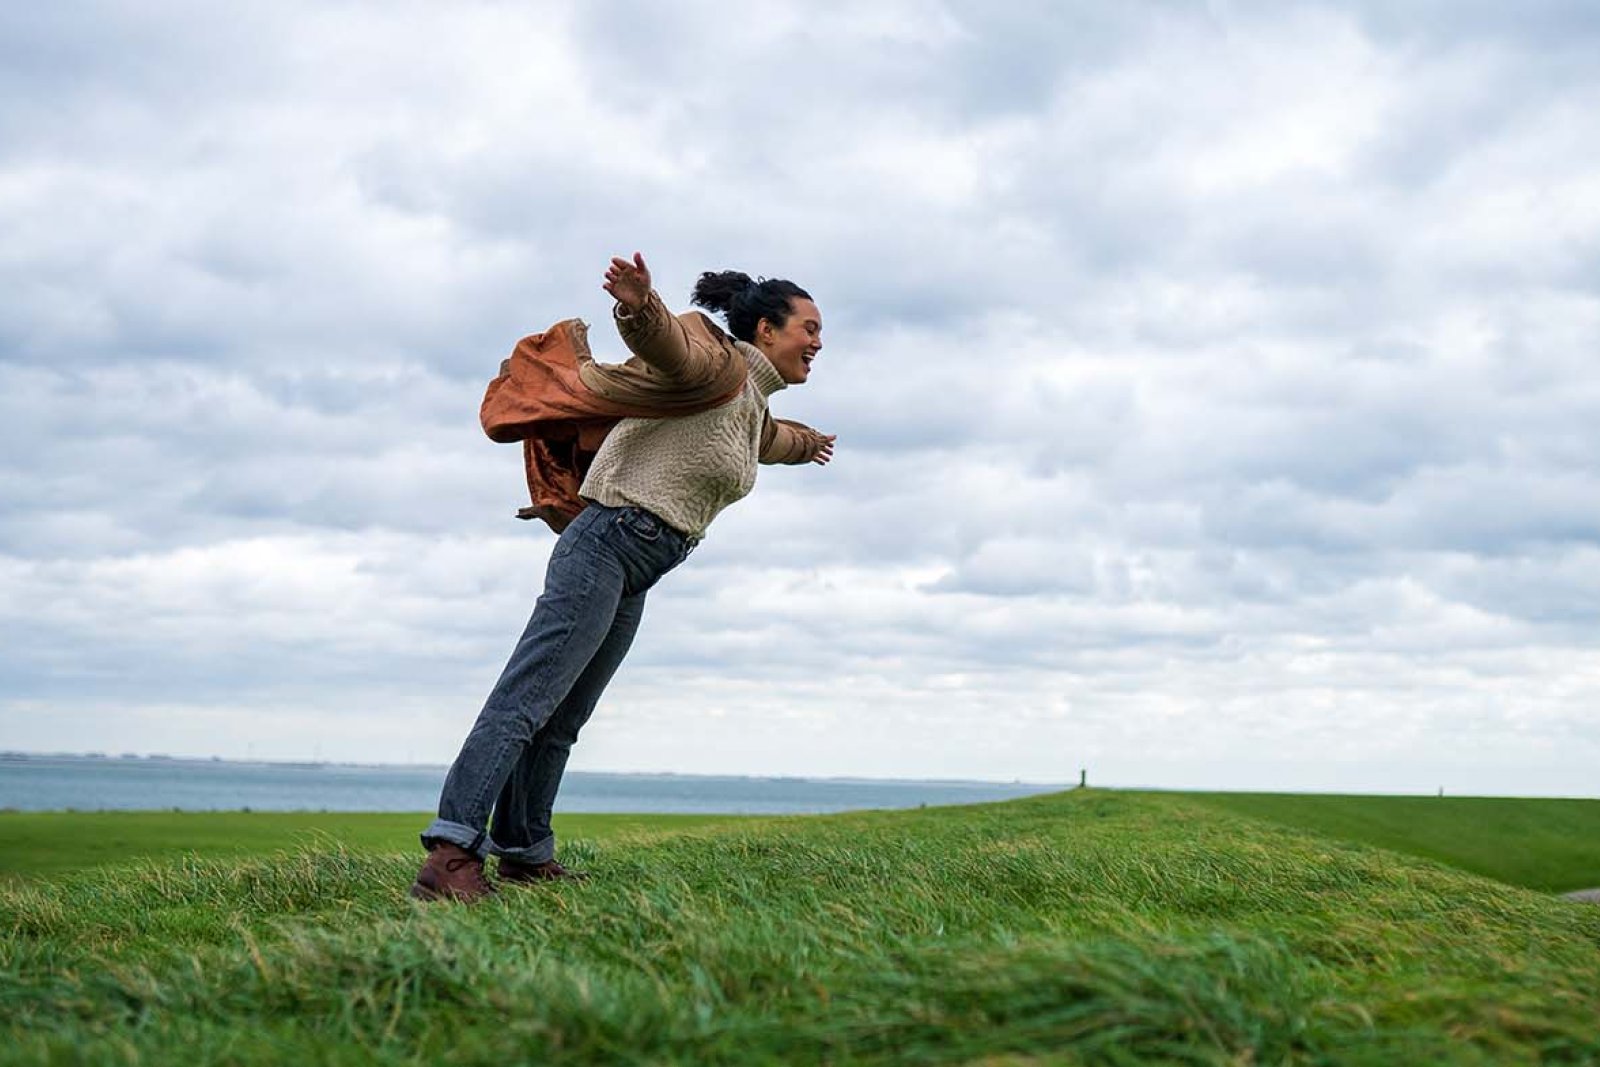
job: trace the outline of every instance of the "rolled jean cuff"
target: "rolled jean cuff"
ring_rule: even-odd
[[[529,846],[506,848],[489,841],[489,851],[503,859],[507,859],[519,864],[536,865],[555,859],[555,838],[553,834]]]
[[[484,832],[462,824],[441,819],[436,819],[420,835],[424,848],[429,848],[431,842],[441,841],[453,844],[473,854],[480,860],[487,858],[490,842]]]

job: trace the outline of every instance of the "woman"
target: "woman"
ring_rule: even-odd
[[[621,419],[605,438],[579,490],[586,507],[563,531],[551,555],[543,591],[525,630],[446,778],[436,819],[421,835],[429,854],[410,891],[418,899],[476,900],[496,891],[484,873],[484,858],[494,852],[501,882],[527,883],[585,876],[557,862],[550,812],[571,747],[629,647],[641,617],[647,589],[687,556],[717,514],[753,488],[757,462],[828,463],[835,438],[769,417],[766,398],[787,385],[804,384],[821,345],[821,315],[809,294],[788,280],[754,280],[739,272],[704,273],[694,287],[693,304],[724,315],[732,338],[697,311],[673,317],[654,291],[642,254],[612,260],[602,287],[615,298],[614,318],[622,339],[641,362],[669,383],[707,380],[742,362],[744,386],[724,404],[692,414]]]

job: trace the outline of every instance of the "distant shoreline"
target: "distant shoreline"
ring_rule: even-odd
[[[309,769],[322,768],[355,768],[381,770],[445,770],[449,765],[430,763],[367,762],[333,760],[284,760],[211,756],[178,756],[159,753],[29,752],[6,750],[0,752],[0,762],[53,762],[136,764],[142,763],[224,765]],[[1074,783],[1023,780],[934,777],[874,777],[850,775],[743,774],[710,772],[628,771],[585,769],[578,773],[636,778],[699,779],[789,782],[827,782],[845,784],[904,784],[1018,786],[1045,789],[1067,789]]]
[[[337,763],[326,761],[283,761],[66,753],[22,753],[0,752],[0,808],[21,811],[201,810],[422,811],[434,809],[449,768],[439,765]],[[566,774],[558,810],[600,813],[786,814],[975,803],[1060,791],[1059,785],[950,780],[878,779],[585,771],[571,768]]]

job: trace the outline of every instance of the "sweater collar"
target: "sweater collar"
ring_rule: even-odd
[[[764,397],[768,396],[788,386],[776,369],[759,349],[750,343],[735,339],[736,344],[745,357],[749,368],[751,378]]]

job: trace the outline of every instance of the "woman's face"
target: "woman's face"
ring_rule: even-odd
[[[808,378],[811,363],[822,346],[821,335],[821,315],[814,302],[808,299],[795,297],[789,299],[790,315],[782,328],[774,326],[770,320],[761,319],[755,332],[755,344],[767,357],[787,384],[803,384]]]

